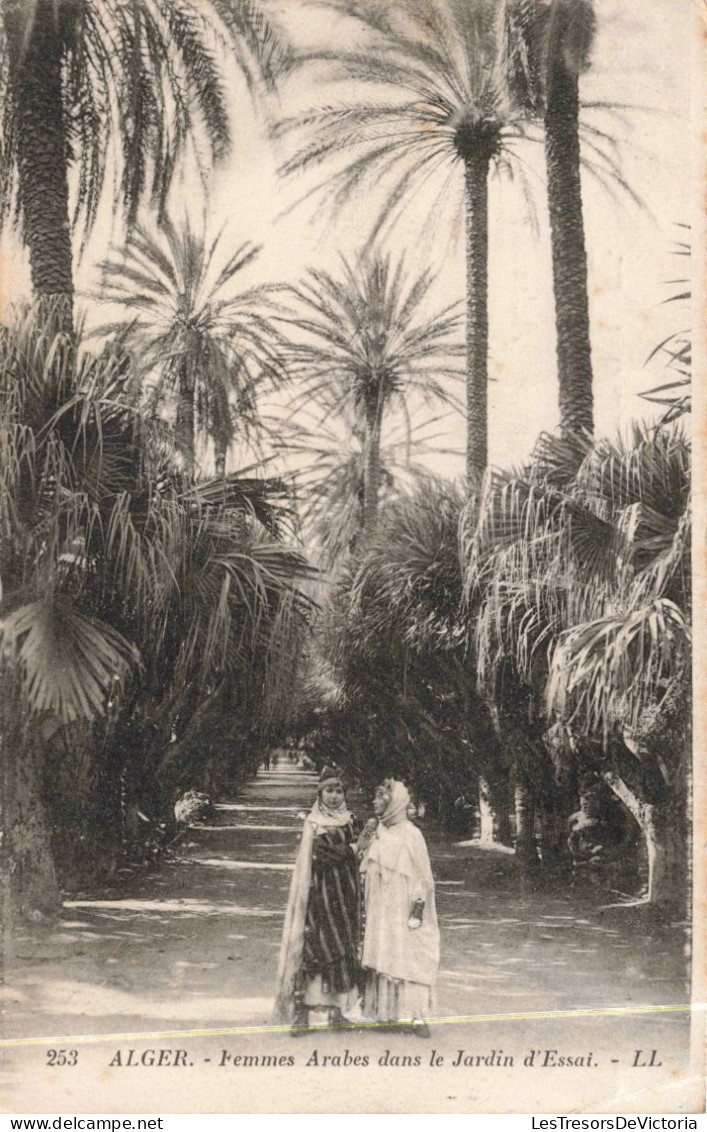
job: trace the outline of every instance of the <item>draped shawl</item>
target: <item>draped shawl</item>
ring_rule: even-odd
[[[302,966],[308,905],[312,880],[312,858],[314,838],[330,829],[341,828],[353,823],[353,817],[347,808],[337,811],[329,809],[317,798],[305,822],[290,886],[276,981],[275,1012],[275,1021],[285,1023],[291,1022],[294,1016],[294,995],[297,976]]]

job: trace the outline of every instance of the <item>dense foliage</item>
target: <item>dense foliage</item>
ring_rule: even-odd
[[[3,676],[9,687],[2,711],[20,729],[6,760],[6,774],[25,749],[32,748],[38,771],[61,783],[56,763],[84,759],[86,799],[64,799],[63,810],[96,805],[113,810],[107,839],[93,814],[92,837],[120,841],[120,825],[131,803],[153,821],[164,821],[180,787],[217,782],[235,761],[253,765],[286,703],[286,684],[297,654],[308,603],[295,584],[308,573],[303,557],[284,543],[293,525],[279,481],[237,475],[193,483],[178,471],[172,450],[126,396],[125,358],[106,349],[99,357],[83,350],[70,338],[30,315],[4,333],[0,344],[2,487],[0,574],[3,584],[0,631]],[[86,858],[86,845],[76,845],[76,832],[62,828],[57,840]]]
[[[646,838],[649,895],[659,902],[676,894],[677,848],[685,834],[686,783],[689,771],[690,631],[690,460],[685,434],[673,428],[648,431],[636,427],[629,439],[597,442],[544,437],[527,468],[489,477],[481,497],[466,499],[449,483],[428,483],[385,506],[375,543],[351,562],[331,594],[320,630],[320,656],[312,666],[312,684],[322,700],[308,740],[320,758],[334,757],[368,783],[389,773],[402,774],[445,823],[460,829],[481,785],[483,802],[496,810],[496,835],[507,836],[511,787],[515,795],[515,846],[526,868],[539,865],[535,813],[543,866],[568,864],[568,817],[579,810],[582,777],[604,782],[626,806]]]
[[[0,635],[3,895],[22,913],[55,910],[63,888],[110,874],[122,852],[168,834],[176,797],[187,788],[219,790],[254,772],[265,747],[288,736],[320,760],[336,760],[367,787],[391,772],[403,777],[447,830],[514,848],[525,873],[595,875],[624,891],[660,905],[684,893],[690,765],[690,448],[678,417],[689,409],[690,335],[680,331],[656,347],[669,360],[670,380],[648,394],[669,408],[664,420],[613,440],[593,438],[593,384],[581,167],[605,185],[624,187],[614,138],[581,120],[580,78],[589,67],[598,10],[591,0],[398,0],[329,0],[324,6],[349,24],[351,45],[289,53],[254,0],[0,1],[1,120],[0,219],[17,214],[31,267],[34,308],[16,311],[0,329]],[[379,194],[380,210],[360,255],[312,268],[294,286],[240,284],[260,250],[242,232],[233,246],[166,218],[179,161],[192,159],[203,178],[231,145],[226,69],[233,62],[254,88],[305,67],[338,95],[282,118],[274,133],[294,143],[280,173],[329,170],[320,190],[337,211],[362,194]],[[558,436],[543,436],[524,467],[488,470],[489,184],[493,173],[525,181],[521,145],[544,141],[557,341]],[[394,239],[407,203],[448,164],[464,196],[466,294],[435,308],[430,270],[409,272]],[[125,225],[125,243],[105,257],[98,299],[112,305],[92,349],[82,340],[73,308],[74,258],[106,200],[108,171]],[[458,411],[455,381],[466,376],[466,482],[462,486],[414,472],[414,454],[441,414]],[[226,474],[238,441],[288,454],[299,485],[264,473],[265,463]],[[278,443],[264,425],[263,391],[282,394]],[[204,476],[204,451],[213,451],[216,476]],[[339,98],[340,82],[356,84],[356,99]],[[402,442],[383,426],[401,420]]]

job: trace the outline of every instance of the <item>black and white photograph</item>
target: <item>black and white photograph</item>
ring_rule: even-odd
[[[6,1114],[451,1113],[676,1113],[687,1130],[705,1107],[704,1043],[705,589],[698,571],[693,626],[692,420],[705,421],[691,360],[704,358],[705,7],[689,0],[55,0],[0,0],[0,905],[2,913],[0,1111]],[[697,571],[704,564],[705,429],[695,429]]]

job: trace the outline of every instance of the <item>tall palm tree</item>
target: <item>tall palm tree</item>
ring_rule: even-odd
[[[334,80],[364,82],[373,92],[362,100],[311,110],[282,122],[278,132],[303,131],[310,138],[283,167],[286,174],[301,171],[352,150],[354,155],[333,172],[327,184],[332,204],[341,205],[360,189],[383,181],[387,188],[374,235],[398,215],[401,207],[429,178],[441,174],[447,164],[460,164],[463,175],[466,224],[467,302],[467,471],[471,482],[483,476],[488,460],[488,186],[490,173],[513,170],[523,180],[522,165],[512,166],[513,144],[523,137],[522,123],[507,113],[495,72],[495,5],[488,0],[400,0],[395,4],[332,0],[326,6],[357,20],[373,37],[358,48],[308,54],[302,62],[319,61],[328,65]]]
[[[587,274],[587,258],[582,204],[579,76],[588,69],[596,24],[593,0],[504,0],[501,12],[501,71],[516,109],[543,119],[544,129],[556,321],[560,419],[562,431],[593,433],[593,388]]]
[[[288,374],[302,383],[292,405],[318,403],[324,415],[348,416],[360,433],[364,459],[363,478],[362,527],[364,540],[369,539],[375,529],[381,484],[381,442],[384,419],[396,404],[405,411],[406,398],[413,393],[454,406],[453,382],[462,375],[458,360],[463,350],[456,337],[462,323],[458,303],[428,313],[425,304],[433,280],[429,270],[410,278],[403,257],[395,264],[390,257],[374,250],[353,264],[342,256],[338,276],[314,268],[293,292],[299,308],[290,316],[291,339],[287,354]]]
[[[178,159],[195,131],[206,141],[211,159],[220,160],[229,149],[230,131],[220,61],[225,40],[251,85],[259,73],[272,80],[281,60],[279,45],[255,0],[210,0],[207,5],[191,0],[136,0],[130,3],[113,0],[2,0],[0,7],[0,100],[2,104],[2,159],[0,165],[0,206],[5,217],[16,199],[29,252],[33,289],[38,298],[58,301],[69,312],[73,293],[71,236],[74,220],[82,213],[88,232],[95,218],[107,169],[117,157],[116,192],[132,220],[143,197],[150,194],[163,208]],[[76,169],[78,186],[73,213],[70,209],[69,172]]]
[[[126,318],[99,327],[97,333],[118,334],[122,347],[132,352],[135,370],[143,382],[153,379],[152,402],[158,404],[168,395],[177,395],[176,436],[190,476],[194,473],[197,437],[201,433],[213,438],[217,474],[224,475],[228,449],[237,432],[245,439],[257,436],[262,424],[258,412],[258,394],[264,385],[278,383],[282,371],[278,356],[280,338],[272,320],[272,287],[256,285],[239,289],[241,275],[256,259],[262,249],[246,241],[227,259],[220,256],[222,232],[210,243],[186,221],[176,228],[167,218],[155,235],[140,226],[130,235],[123,251],[115,251],[102,265],[103,283],[95,298],[124,308]]]

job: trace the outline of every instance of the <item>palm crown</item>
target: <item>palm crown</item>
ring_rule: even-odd
[[[221,234],[209,243],[186,222],[178,228],[167,219],[155,236],[138,227],[129,239],[123,254],[117,251],[102,264],[104,284],[96,298],[123,306],[129,318],[99,327],[100,333],[119,333],[123,346],[133,351],[142,378],[154,378],[152,400],[158,403],[169,393],[177,396],[177,434],[187,465],[193,470],[197,434],[201,431],[213,437],[218,470],[223,472],[227,450],[237,431],[246,439],[257,434],[261,424],[258,412],[258,391],[267,383],[277,383],[282,373],[278,353],[280,339],[271,318],[273,287],[255,285],[238,290],[241,274],[255,261],[261,249],[246,240],[229,258],[219,258]]]
[[[322,407],[314,402],[305,409],[300,409],[280,434],[278,445],[289,454],[297,468],[294,478],[305,539],[311,534],[325,566],[330,569],[340,566],[359,545],[362,531],[366,473],[365,430],[357,423],[355,415],[347,409],[333,421],[321,421]],[[424,457],[454,454],[460,455],[459,449],[447,447],[449,419],[456,413],[454,408],[444,409],[431,418],[427,413],[413,414],[401,398],[402,412],[385,432],[380,455],[379,504],[413,483],[424,483],[429,474]]]
[[[512,101],[534,113],[541,113],[552,97],[553,73],[558,63],[576,77],[588,68],[596,30],[596,18],[593,0],[504,0],[499,9],[501,64]]]
[[[452,405],[455,401],[451,382],[462,374],[457,359],[463,351],[456,336],[462,322],[458,303],[449,305],[431,314],[422,313],[433,279],[428,270],[414,278],[408,277],[403,258],[396,263],[380,252],[371,252],[354,265],[342,257],[338,275],[313,269],[294,292],[299,308],[289,320],[292,332],[288,355],[288,374],[303,384],[293,400],[295,409],[302,403],[318,402],[325,414],[350,415],[355,429],[360,431],[365,462],[363,520],[364,530],[370,531],[375,522],[381,476],[380,451],[382,424],[387,411],[396,405],[404,408],[407,395],[413,391]]]
[[[495,24],[492,5],[484,1],[475,3],[406,0],[394,6],[375,3],[360,5],[351,0],[328,0],[326,6],[354,18],[375,37],[362,48],[304,55],[302,62],[317,60],[329,65],[332,78],[377,84],[376,96],[361,102],[343,102],[299,114],[280,123],[275,132],[282,135],[294,130],[312,135],[282,167],[286,174],[309,168],[345,150],[358,149],[359,153],[313,192],[329,192],[338,207],[356,191],[375,184],[378,177],[389,175],[391,182],[379,216],[374,234],[401,211],[409,195],[445,166],[479,151],[493,160],[499,172],[510,168],[513,143],[524,136],[521,122],[510,115],[494,72]]]

